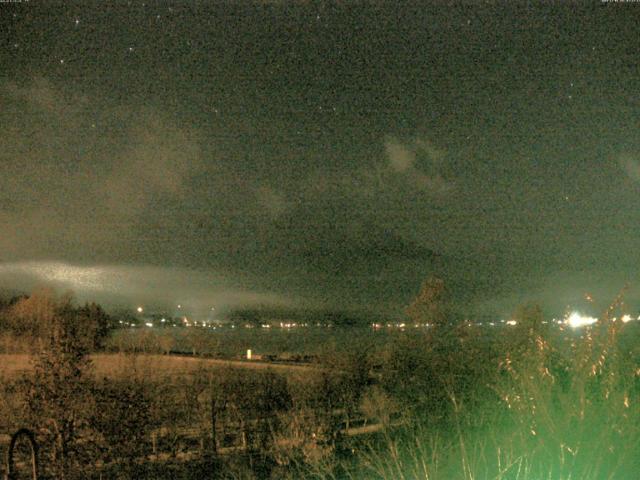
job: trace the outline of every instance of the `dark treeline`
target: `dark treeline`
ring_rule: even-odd
[[[339,327],[363,327],[371,325],[374,322],[381,321],[384,317],[370,313],[366,313],[355,311],[351,311],[323,309],[305,309],[301,308],[297,309],[280,307],[262,306],[250,308],[238,308],[230,311],[224,316],[225,321],[241,324],[246,324],[258,326],[262,324],[276,321],[289,322],[306,323],[312,325],[318,324]]]
[[[29,295],[23,294],[0,300],[0,351],[9,352],[28,352],[40,349],[39,342],[44,340],[52,334],[51,330],[55,313],[60,307],[57,302],[62,302],[70,315],[75,316],[83,331],[83,338],[91,342],[91,350],[102,349],[111,329],[116,327],[117,323],[100,305],[92,302],[79,306],[73,305],[71,295],[67,296],[57,300],[52,290],[42,289],[36,291]]]

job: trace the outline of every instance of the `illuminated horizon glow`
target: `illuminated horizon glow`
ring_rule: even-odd
[[[39,288],[51,288],[55,291],[70,291],[78,299],[130,307],[157,305],[172,309],[179,304],[179,311],[196,311],[208,314],[229,308],[260,305],[295,306],[301,300],[261,289],[251,289],[236,285],[226,279],[224,272],[206,273],[186,268],[145,265],[102,264],[90,265],[69,263],[57,260],[31,260],[15,262],[0,262],[0,288],[14,289],[23,292],[29,292]]]
[[[101,266],[85,266],[73,265],[57,261],[38,262],[40,261],[26,261],[28,262],[9,263],[0,265],[0,273],[22,273],[34,276],[46,282],[51,282],[60,283],[73,288],[80,288],[88,290],[106,290],[109,286],[105,279],[108,272],[106,268]]]

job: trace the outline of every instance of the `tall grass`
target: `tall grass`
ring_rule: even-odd
[[[509,479],[517,480],[624,479],[639,478],[640,428],[639,368],[632,350],[621,341],[623,324],[620,318],[622,299],[621,294],[603,314],[597,324],[579,331],[568,331],[569,327],[545,331],[535,322],[522,322],[528,327],[518,330],[519,338],[514,338],[512,332],[506,331],[510,341],[502,343],[504,350],[491,378],[476,378],[477,383],[488,382],[495,395],[473,401],[457,392],[454,378],[446,389],[451,413],[444,423],[436,424],[414,418],[410,426],[396,432],[386,432],[376,443],[371,443],[355,454],[355,468],[350,469],[350,478],[408,479]],[[484,362],[489,359],[470,358],[466,361]]]

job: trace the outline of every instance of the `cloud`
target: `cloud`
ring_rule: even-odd
[[[123,214],[135,214],[141,212],[160,195],[179,198],[186,194],[186,181],[200,169],[200,152],[196,143],[187,132],[168,123],[155,113],[142,111],[142,117],[129,127],[127,146],[123,148],[115,158],[109,172],[105,176],[100,192],[104,197],[108,207]]]
[[[257,199],[259,206],[267,212],[271,218],[277,218],[283,214],[288,208],[289,204],[284,195],[273,188],[267,187],[260,187],[257,191]]]
[[[162,113],[150,108],[131,105],[103,106],[98,99],[61,89],[44,79],[36,79],[23,85],[12,82],[0,83],[0,123],[7,126],[0,138],[0,228],[7,233],[0,236],[0,258],[57,257],[69,252],[108,250],[124,243],[135,234],[135,227],[143,221],[148,209],[167,202],[179,200],[188,193],[189,180],[202,169],[198,138],[195,132],[177,125]]]
[[[385,149],[389,163],[389,167],[396,172],[401,173],[414,169],[415,160],[416,153],[394,139],[390,139],[385,142]]]
[[[441,194],[450,189],[452,185],[444,179],[439,171],[441,162],[445,156],[445,152],[437,148],[427,140],[418,138],[411,142],[404,143],[393,137],[388,137],[385,141],[385,151],[388,163],[388,168],[394,173],[402,176],[414,188],[436,194]]]
[[[136,305],[140,303],[151,303],[155,305],[170,307],[179,303],[195,312],[208,312],[211,306],[222,309],[242,306],[265,305],[295,305],[290,298],[237,285],[224,274],[205,273],[187,269],[146,266],[116,265],[99,264],[90,266],[56,261],[27,261],[0,264],[0,287],[15,288],[29,291],[42,286],[52,287],[59,290],[70,290],[82,301],[98,300],[110,303]]]
[[[635,181],[640,181],[640,161],[634,156],[628,153],[625,153],[619,156],[619,162],[622,167],[630,178]]]

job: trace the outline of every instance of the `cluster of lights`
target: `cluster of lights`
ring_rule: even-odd
[[[426,328],[432,326],[428,323],[417,323],[410,325],[405,324],[407,323],[401,322],[395,323],[371,323],[370,327],[376,330],[384,328],[395,328],[404,329],[412,326],[415,328]]]
[[[574,329],[593,325],[598,322],[598,318],[582,314],[574,310],[562,320],[553,319],[553,322],[561,325],[567,325]],[[372,323],[370,327],[376,330],[383,328],[394,328],[405,329],[407,324],[398,322],[396,323]],[[308,327],[308,323],[284,322],[279,323],[280,328],[289,329],[299,327]],[[182,321],[185,327],[198,326],[198,321],[190,322],[186,316],[182,316]],[[517,325],[517,321],[513,319],[507,320],[502,319],[499,323],[509,326],[513,326]],[[623,323],[627,323],[636,319],[631,317],[628,313],[619,318]],[[409,325],[418,328],[424,328],[432,326],[428,323],[416,323]],[[216,327],[205,322],[201,322],[201,326],[216,329]],[[264,329],[270,329],[273,325],[267,323],[259,325]],[[141,314],[145,311],[141,305],[136,308],[137,313]],[[316,323],[315,325],[319,327],[330,327],[331,324]],[[134,324],[120,320],[118,323],[129,326],[134,326]],[[492,327],[497,326],[496,322],[486,322],[486,324]],[[145,322],[146,327],[154,327],[153,322]],[[483,322],[476,322],[475,325],[479,326],[483,326]],[[159,322],[164,323],[168,320],[163,317]],[[244,328],[252,328],[253,325],[246,324]],[[615,322],[619,319],[614,316],[611,320]],[[178,304],[177,308],[182,310],[182,305]],[[468,327],[474,324],[467,322]],[[211,307],[211,311],[215,311],[215,307]],[[234,323],[230,327],[235,328]],[[541,323],[548,323],[546,320]],[[640,320],[640,316],[636,320]]]
[[[566,324],[573,328],[577,328],[591,325],[595,324],[598,320],[597,318],[588,316],[584,316],[577,312],[573,312],[565,319],[565,324]]]
[[[598,320],[598,318],[582,315],[579,313],[574,311],[565,319],[563,323],[573,328],[579,328],[585,326],[589,326],[595,324]],[[625,323],[635,320],[631,315],[625,313],[619,320]],[[614,322],[618,321],[618,317],[613,317],[610,321]],[[640,321],[640,316],[636,319]]]

